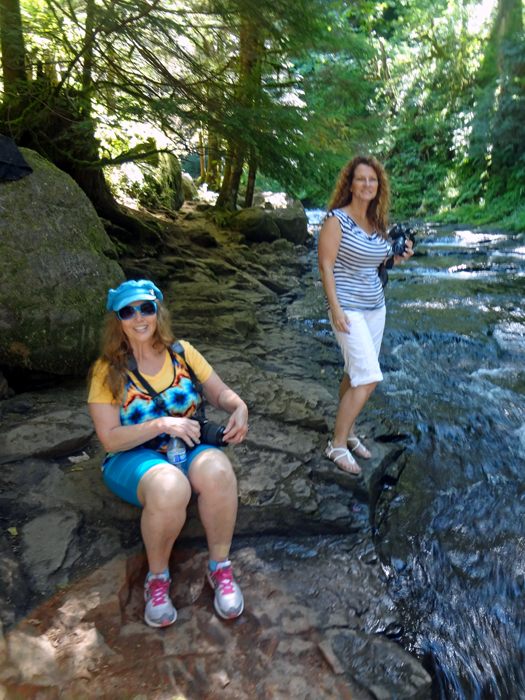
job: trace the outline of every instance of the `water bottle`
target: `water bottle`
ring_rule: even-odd
[[[186,444],[180,437],[171,436],[167,448],[166,456],[169,462],[179,467],[183,467],[186,461]]]

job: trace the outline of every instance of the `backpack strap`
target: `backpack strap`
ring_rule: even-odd
[[[180,341],[175,341],[172,345],[170,349],[172,352],[178,355],[182,358],[187,369],[190,375],[190,378],[202,401],[203,397],[203,392],[202,385],[195,373],[189,364],[185,356],[185,351]]]
[[[196,413],[203,419],[205,419],[205,397],[204,399],[202,384],[189,364],[185,356],[185,351],[182,345],[179,341],[175,341],[169,350],[173,353],[179,355],[182,359],[190,376],[190,378],[199,396],[200,400],[196,410]]]

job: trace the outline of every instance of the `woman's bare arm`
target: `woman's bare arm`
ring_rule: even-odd
[[[209,378],[203,384],[203,392],[206,399],[213,406],[221,409],[229,413],[230,417],[225,429],[224,438],[228,443],[238,443],[242,441],[247,433],[248,429],[248,409],[244,401],[231,389],[221,380],[217,373],[213,371]]]
[[[321,279],[330,307],[333,322],[336,329],[341,332],[348,332],[350,325],[348,318],[342,309],[337,298],[334,271],[335,262],[338,254],[342,236],[341,225],[335,216],[327,219],[322,228],[319,236],[318,249],[319,268]]]

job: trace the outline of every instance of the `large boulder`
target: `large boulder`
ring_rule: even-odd
[[[21,149],[25,159],[35,172],[21,180],[0,182],[0,364],[42,370],[60,374],[82,374],[97,354],[100,331],[104,317],[107,289],[116,286],[125,279],[122,269],[110,256],[116,255],[113,247],[90,201],[72,178],[31,150]]]
[[[139,195],[139,202],[145,206],[154,206],[159,203],[173,210],[179,210],[184,202],[184,195],[182,181],[182,174],[180,162],[176,156],[170,153],[161,153],[158,157],[157,166],[154,170],[144,176],[144,186]]]
[[[184,172],[182,175],[182,187],[184,199],[186,201],[193,201],[198,199],[198,191],[196,186],[192,178],[189,174]]]
[[[300,205],[289,208],[278,208],[268,211],[268,213],[274,221],[280,231],[281,237],[295,244],[304,244],[308,236],[308,220],[303,207]]]
[[[240,211],[235,215],[232,221],[233,227],[245,236],[246,240],[253,243],[272,242],[280,238],[281,234],[277,225],[267,211],[257,208],[248,208]]]
[[[159,204],[176,211],[180,209],[185,200],[182,181],[182,174],[180,162],[176,156],[170,153],[160,153],[156,162],[156,168],[148,172],[144,176],[144,184],[138,196],[139,203],[147,207],[154,207]]]

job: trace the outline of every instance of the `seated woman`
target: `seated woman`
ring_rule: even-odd
[[[183,356],[170,349],[175,339],[170,327],[168,311],[162,305],[163,294],[150,280],[126,281],[108,294],[107,308],[110,312],[107,321],[102,355],[90,371],[89,406],[99,440],[108,453],[103,463],[103,478],[112,491],[127,501],[143,507],[141,529],[150,569],[145,582],[145,622],[152,627],[162,627],[173,623],[178,615],[169,597],[170,580],[168,565],[172,547],[186,519],[186,509],[193,491],[198,497],[198,509],[206,533],[210,555],[208,580],[215,592],[215,609],[222,618],[233,618],[242,614],[244,603],[242,593],[234,579],[228,557],[237,513],[237,490],[236,479],[229,459],[219,447],[200,443],[200,424],[190,418],[196,411],[198,394],[191,378],[193,370],[207,401],[231,414],[222,438],[229,444],[241,443],[247,433],[248,410],[243,400],[221,380],[202,356],[189,343],[182,341]],[[187,446],[186,459],[176,466],[168,461],[166,450],[171,435],[181,438]],[[161,401],[153,399],[150,389],[160,393]]]

